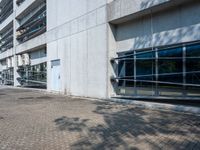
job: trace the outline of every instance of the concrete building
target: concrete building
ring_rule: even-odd
[[[88,0],[0,0],[0,25],[1,45],[0,62],[1,80],[2,84],[7,84],[17,86],[46,87],[48,91],[56,91],[64,94],[84,97],[105,98],[120,97],[133,98],[137,97],[142,98],[162,97],[167,98],[199,98],[200,94],[200,6],[200,2],[196,0]]]

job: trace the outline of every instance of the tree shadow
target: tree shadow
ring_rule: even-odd
[[[90,123],[91,120],[87,119],[74,118],[62,117],[55,120],[56,125],[59,130],[62,131],[66,130],[70,132],[76,132],[82,135],[81,139],[71,145],[71,149],[162,149],[162,145],[171,149],[183,149],[187,146],[194,147],[200,140],[200,117],[196,116],[163,111],[152,111],[139,108],[124,106],[120,105],[118,108],[118,104],[113,104],[101,102],[95,102],[96,108],[92,113],[100,115],[104,118],[104,123],[95,125]]]

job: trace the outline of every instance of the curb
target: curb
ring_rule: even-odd
[[[193,114],[200,115],[200,107],[191,106],[176,104],[166,104],[154,102],[149,102],[134,100],[120,99],[112,98],[108,100],[111,101],[120,103],[131,104],[137,106],[135,107],[144,108],[156,110],[163,110],[161,111],[166,110],[176,112],[188,113]]]
[[[193,114],[199,115],[200,117],[200,107],[198,107],[187,105],[175,104],[171,104],[155,102],[141,101],[137,100],[119,99],[115,98],[105,99],[91,98],[83,97],[73,96],[69,96],[67,97],[76,98],[84,99],[92,101],[110,102],[115,102],[119,103],[128,104],[134,105],[139,108],[145,108],[155,110],[160,110],[164,111],[164,110],[168,111],[179,112]],[[68,96],[58,92],[50,92],[45,89],[26,88],[21,87],[3,86],[2,87],[2,88],[19,89],[24,89],[34,91],[38,91],[47,93],[51,94],[56,95]],[[1,86],[0,88],[1,90]]]

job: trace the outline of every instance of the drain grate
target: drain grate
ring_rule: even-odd
[[[18,98],[21,100],[34,99],[34,97],[20,97],[22,98]]]
[[[52,99],[52,97],[48,96],[41,96],[39,97],[34,98],[36,99]]]

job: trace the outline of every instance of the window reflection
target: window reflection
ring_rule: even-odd
[[[183,83],[183,75],[181,74],[175,74],[171,75],[159,75],[158,80],[158,81],[172,83]]]
[[[186,57],[200,57],[200,44],[196,44],[192,45],[186,46]]]
[[[142,51],[144,52],[137,52],[136,59],[136,71],[137,77],[143,75],[150,75],[155,74],[155,53],[153,50],[152,52],[146,51],[148,52]]]
[[[200,43],[199,45],[195,44],[196,45],[191,45],[186,47],[186,83],[191,84],[200,84]]]
[[[171,48],[173,49],[159,50],[158,53],[158,57],[160,58],[164,58],[162,57],[167,58],[169,57],[170,58],[178,57],[182,58],[183,57],[183,53],[182,48]]]
[[[130,94],[143,95],[141,94],[148,95],[154,95],[161,96],[165,95],[169,96],[173,96],[178,95],[176,96],[185,95],[182,93],[189,93],[186,95],[194,95],[193,93],[197,92],[200,88],[200,44],[189,44],[185,46],[179,46],[171,48],[163,49],[159,49],[140,51],[130,52],[128,53],[124,53],[120,56],[124,56],[124,58],[118,61],[118,75],[121,79],[119,82],[119,86],[123,86],[129,88],[133,88],[137,91],[135,93],[133,92]],[[127,94],[128,92],[124,92]]]
[[[161,59],[163,60],[158,60],[158,70],[159,74],[170,73],[174,73],[183,72],[183,63],[181,59],[169,60],[167,59],[165,60]]]

